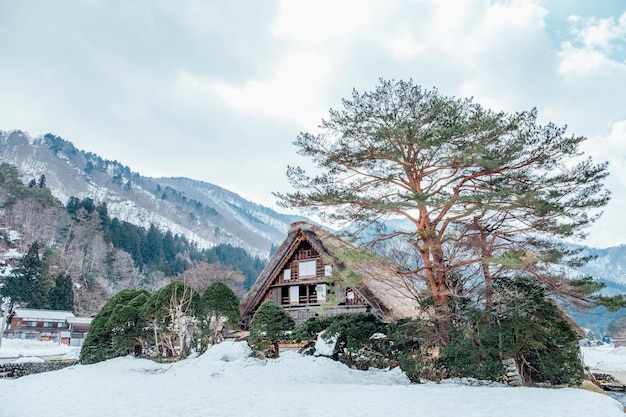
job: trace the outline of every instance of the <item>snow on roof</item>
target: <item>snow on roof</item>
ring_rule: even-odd
[[[25,319],[39,319],[60,320],[64,320],[70,317],[75,317],[73,313],[69,311],[50,310],[38,309],[28,309],[16,308],[14,310],[15,316]]]
[[[91,324],[91,323],[93,319],[92,318],[84,317],[68,317],[67,320],[68,323],[73,324]]]

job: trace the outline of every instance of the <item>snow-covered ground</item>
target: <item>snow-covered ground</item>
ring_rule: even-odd
[[[626,372],[626,347],[618,347],[616,348],[609,344],[605,344],[597,347],[585,347],[581,348],[581,354],[586,365],[595,370],[611,372]]]
[[[580,389],[511,388],[499,386],[468,386],[451,383],[411,384],[399,369],[379,371],[355,371],[324,357],[302,356],[294,352],[284,352],[278,360],[260,360],[249,357],[249,350],[246,343],[225,342],[210,349],[203,355],[171,364],[159,364],[146,359],[120,358],[92,365],[78,365],[56,371],[14,379],[0,379],[0,416],[54,415],[135,417],[180,416],[242,416],[265,417],[299,416],[348,417],[456,416],[471,417],[494,416],[548,416],[552,417],[591,416],[623,416],[622,405],[605,395]],[[626,356],[597,348],[583,348],[584,356],[600,363],[626,367]],[[23,347],[22,355],[44,356],[52,350],[49,345],[36,354],[34,346]],[[0,352],[1,358],[16,348],[4,339]]]
[[[40,362],[42,357],[48,357],[53,356],[64,359],[78,359],[80,352],[80,347],[73,347],[53,342],[42,342],[33,340],[13,339],[3,339],[0,348],[0,362],[15,362],[14,358],[19,358],[19,362]]]

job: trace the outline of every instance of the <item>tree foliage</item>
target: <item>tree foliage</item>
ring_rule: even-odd
[[[199,249],[182,235],[174,234],[170,231],[162,231],[156,225],[152,224],[146,229],[118,219],[109,217],[106,204],[102,203],[97,204],[93,199],[87,198],[81,200],[75,197],[70,197],[66,205],[67,212],[78,222],[83,222],[95,219],[99,221],[99,230],[104,236],[105,242],[112,244],[114,248],[124,250],[130,254],[136,267],[141,270],[156,270],[161,271],[167,276],[175,277],[202,262],[212,263],[221,263],[241,272],[246,278],[243,286],[245,290],[250,288],[266,264],[259,257],[252,257],[246,250],[227,244],[221,244],[209,249]]]
[[[145,336],[144,324],[141,314],[141,308],[150,295],[146,290],[136,290],[126,289],[121,291],[109,300],[93,319],[80,353],[80,363],[89,364],[137,352],[141,353],[141,339]]]
[[[503,374],[502,359],[514,358],[525,382],[579,385],[582,380],[584,372],[579,357],[578,339],[569,322],[553,301],[546,298],[545,291],[530,280],[521,279],[504,284],[501,280],[495,288],[495,294],[501,301],[494,311],[473,310],[468,313],[462,324],[458,327],[453,339],[441,351],[442,360],[455,376],[470,376],[482,379],[498,380]]]
[[[175,281],[152,294],[141,308],[141,314],[151,331],[152,343],[156,352],[163,356],[174,356],[178,357],[186,354],[189,347],[188,342],[192,340],[191,327],[196,316],[199,302],[199,295],[195,290],[184,283],[179,281]]]
[[[10,297],[12,301],[26,307],[36,309],[45,309],[50,308],[50,300],[49,293],[54,286],[53,280],[49,273],[49,266],[47,262],[40,258],[39,252],[42,247],[39,242],[34,242],[22,259],[18,267],[13,270],[8,278],[2,291],[4,296]]]
[[[54,286],[50,291],[49,296],[49,308],[53,310],[57,310],[74,311],[74,292],[73,290],[74,286],[70,277],[66,275],[60,274],[55,277]]]
[[[238,298],[232,289],[223,282],[217,281],[211,284],[205,291],[200,299],[199,308],[199,316],[210,330],[210,343],[213,345],[220,341],[220,330],[223,326],[233,329],[238,328],[240,315],[240,303]]]
[[[3,162],[0,165],[0,187],[4,188],[3,199],[0,204],[5,209],[10,208],[14,205],[16,201],[24,199],[31,199],[39,204],[43,207],[60,207],[60,202],[52,196],[51,192],[45,185],[45,175],[40,175],[39,182],[34,178],[27,187],[20,178],[19,172],[15,166]]]
[[[318,338],[334,344],[334,349],[330,357],[356,369],[400,367],[414,383],[424,379],[441,380],[436,359],[430,352],[429,340],[432,336],[434,328],[431,323],[418,319],[404,319],[386,324],[371,313],[345,313],[334,316],[322,318],[313,317],[296,327],[291,335],[291,339],[297,342],[308,341],[302,350],[306,353],[316,353],[315,347]]]
[[[350,366],[355,365],[355,356],[359,356],[360,350],[372,342],[371,338],[374,334],[386,331],[386,325],[380,321],[377,317],[369,313],[346,313],[321,319],[316,318],[312,318],[299,325],[294,331],[291,338],[298,341],[313,339],[323,332],[322,338],[327,341],[334,340],[335,347],[332,357]]]
[[[264,352],[266,356],[279,357],[279,341],[288,339],[287,332],[291,330],[295,327],[295,323],[292,317],[278,304],[269,300],[264,302],[254,314],[250,323],[250,330],[249,343],[254,351],[260,352]],[[271,352],[265,352],[269,348]]]
[[[94,318],[81,351],[80,359],[82,363],[93,363],[121,356],[131,355],[153,357],[181,358],[189,352],[196,337],[196,318],[199,296],[193,289],[178,280],[151,294],[145,290],[124,289],[111,298]]]

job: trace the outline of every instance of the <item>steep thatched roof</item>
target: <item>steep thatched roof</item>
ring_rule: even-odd
[[[384,320],[422,316],[423,313],[418,304],[418,292],[415,287],[415,277],[398,273],[397,268],[387,260],[371,254],[342,239],[322,228],[305,222],[296,222],[291,225],[287,237],[274,254],[263,271],[242,302],[242,318],[250,317],[263,301],[273,279],[305,239],[319,253],[325,264],[332,265],[334,270],[338,272],[339,277],[362,296],[372,308],[373,312]]]

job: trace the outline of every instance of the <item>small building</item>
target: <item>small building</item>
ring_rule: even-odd
[[[28,309],[16,308],[9,315],[7,319],[8,324],[3,336],[8,339],[27,339],[43,341],[51,341],[63,344],[77,346],[81,346],[87,332],[91,323],[92,318],[82,318],[76,317],[72,312],[67,311],[36,309]]]
[[[371,254],[340,238],[321,227],[305,222],[296,222],[291,225],[287,237],[274,254],[257,280],[242,301],[242,325],[247,328],[254,313],[264,301],[271,300],[283,306],[298,325],[312,317],[325,317],[354,312],[371,312],[386,321],[401,318],[424,316],[419,304],[421,296],[418,282],[413,275],[401,272],[387,260]]]
[[[69,346],[82,346],[85,339],[86,335],[89,330],[92,320],[92,318],[84,317],[68,317],[67,320],[68,325],[68,329],[67,336],[69,336]],[[62,336],[62,340],[64,340],[63,335]]]

